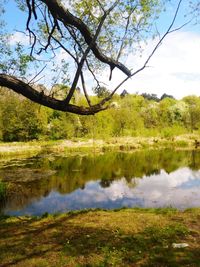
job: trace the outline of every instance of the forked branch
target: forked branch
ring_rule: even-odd
[[[13,76],[7,75],[3,73],[0,76],[0,85],[8,88],[39,104],[58,110],[83,115],[91,115],[108,108],[109,107],[104,105],[109,101],[120,87],[129,79],[146,68],[149,62],[167,35],[185,26],[187,23],[175,29],[173,29],[181,4],[183,0],[179,0],[177,8],[171,23],[167,30],[159,40],[151,52],[142,66],[136,71],[132,72],[124,65],[118,61],[119,57],[121,56],[128,31],[129,25],[131,18],[131,12],[127,18],[127,22],[122,40],[116,60],[105,55],[97,44],[100,33],[107,18],[119,2],[119,0],[115,1],[107,11],[98,0],[101,9],[103,14],[94,34],[84,22],[84,21],[70,13],[68,9],[63,6],[59,0],[33,0],[26,0],[28,11],[28,16],[26,26],[30,38],[33,38],[31,50],[31,55],[32,55],[37,39],[33,30],[31,30],[30,23],[32,18],[37,19],[37,12],[43,10],[38,8],[36,1],[45,6],[45,11],[43,19],[47,27],[47,44],[42,46],[44,51],[50,46],[53,52],[56,48],[52,48],[52,43],[59,45],[59,48],[63,49],[74,61],[77,66],[72,84],[68,94],[64,100],[59,100],[38,91],[30,84],[43,70],[43,69],[28,83],[25,82]],[[108,97],[106,97],[97,104],[92,106],[86,88],[84,76],[84,63],[97,83],[99,83],[89,63],[90,55],[94,55],[96,59],[110,67],[112,76],[112,70],[116,68],[124,73],[126,76],[113,90]],[[84,107],[71,104],[69,103],[78,85],[79,77],[81,81],[84,94],[88,104],[88,107]],[[72,53],[68,44],[62,43],[66,40],[63,35],[63,31],[69,35],[73,42],[74,45]],[[48,27],[48,22],[50,22],[51,27]],[[60,35],[57,39],[57,34]],[[78,38],[81,34],[81,39]]]

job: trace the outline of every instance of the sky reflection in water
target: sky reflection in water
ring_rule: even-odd
[[[31,214],[40,215],[46,212],[51,213],[56,213],[65,212],[70,210],[74,210],[90,208],[103,208],[110,209],[124,207],[176,207],[180,209],[184,209],[190,207],[196,207],[200,206],[200,171],[194,171],[187,167],[182,167],[168,174],[166,171],[162,170],[157,174],[146,176],[145,175],[141,178],[133,178],[128,181],[123,176],[119,179],[112,181],[108,187],[102,187],[100,180],[87,182],[82,190],[79,188],[67,194],[61,194],[56,190],[52,190],[48,195],[37,200],[33,200],[32,203],[21,209],[13,211],[6,207],[4,211],[7,214],[14,215]]]

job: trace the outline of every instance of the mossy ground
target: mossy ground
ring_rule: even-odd
[[[48,215],[41,217],[2,217],[0,221],[0,266],[22,266],[26,267],[33,266],[53,266],[57,267],[62,266],[76,267],[85,266],[97,267],[110,266],[171,266],[200,266],[200,209],[194,209],[183,212],[171,209],[122,209],[117,211],[89,210],[90,211],[73,212],[61,215]],[[185,248],[173,248],[172,243],[184,243],[190,245]]]

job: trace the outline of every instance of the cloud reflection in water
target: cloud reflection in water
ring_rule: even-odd
[[[200,195],[199,191],[200,181],[200,171],[193,171],[187,167],[181,168],[169,174],[162,169],[159,174],[144,176],[141,178],[132,178],[129,183],[124,177],[120,179],[111,182],[108,187],[102,187],[100,181],[91,181],[87,183],[83,189],[78,189],[68,194],[63,195],[53,190],[47,197],[43,197],[37,202],[33,203],[20,211],[10,212],[8,210],[7,214],[17,215],[26,214],[35,214],[39,215],[45,212],[53,213],[79,209],[92,208],[105,208],[107,209],[125,207],[167,207],[171,206],[181,209],[192,207],[200,206]]]

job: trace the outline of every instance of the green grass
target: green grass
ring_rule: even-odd
[[[122,209],[113,211],[95,210],[86,210],[78,212],[76,211],[61,215],[50,215],[46,214],[41,217],[22,217],[18,218],[10,217],[1,217],[0,224],[0,266],[65,266],[73,267],[82,266],[100,267],[107,266],[127,267],[130,266],[167,266],[171,267],[176,266],[200,266],[200,209],[192,209],[182,212],[172,209]],[[190,245],[186,248],[173,248],[172,243],[184,243]]]
[[[11,158],[16,156],[25,157],[35,156],[41,153],[56,153],[60,155],[84,154],[108,152],[109,151],[132,151],[140,149],[160,149],[164,148],[183,149],[195,149],[195,140],[200,140],[200,135],[194,134],[188,135],[183,135],[175,137],[169,137],[165,138],[159,137],[129,137],[109,138],[105,140],[79,139],[81,138],[70,140],[48,141],[17,142],[11,143],[0,143],[0,158]]]

